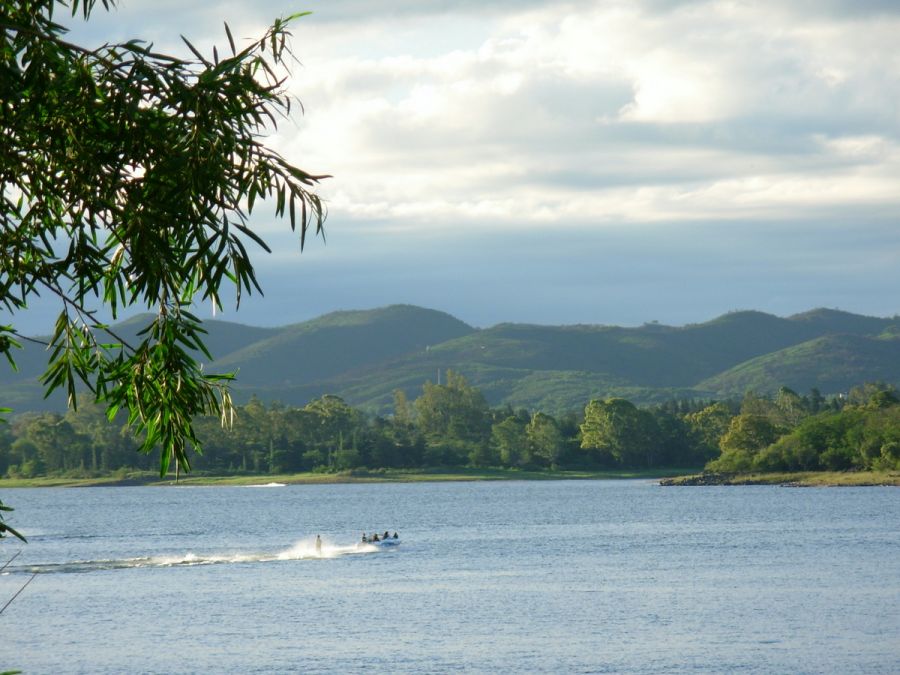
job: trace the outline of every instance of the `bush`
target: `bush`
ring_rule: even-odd
[[[900,442],[892,441],[884,444],[881,448],[881,455],[874,463],[874,468],[887,471],[900,469]]]
[[[718,473],[741,473],[748,472],[752,469],[753,463],[753,456],[750,451],[739,449],[732,449],[723,452],[719,458],[710,462],[705,466],[706,470]]]
[[[771,472],[784,471],[792,469],[791,463],[785,453],[783,447],[778,444],[775,444],[759,452],[753,459],[752,465],[754,470],[764,472]]]
[[[854,468],[856,455],[850,448],[838,446],[834,447],[828,449],[820,455],[820,462],[823,468],[835,471],[845,471]]]
[[[19,477],[24,478],[33,478],[44,474],[43,467],[39,460],[28,460],[23,462],[19,471]]]

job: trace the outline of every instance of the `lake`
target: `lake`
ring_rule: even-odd
[[[27,546],[9,538],[0,542],[0,565],[22,550],[0,577],[0,607],[37,571],[33,581],[0,617],[0,669],[16,667],[28,673],[510,672],[545,673],[900,673],[900,492],[897,488],[661,487],[651,481],[550,481],[522,482],[363,484],[250,487],[146,487],[4,490],[1,499],[17,509],[8,522],[30,538]],[[398,530],[401,544],[392,548],[356,547],[362,532]],[[323,538],[322,557],[315,555],[315,534]]]

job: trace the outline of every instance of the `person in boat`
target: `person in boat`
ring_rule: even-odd
[[[385,531],[382,537],[383,540],[386,540],[390,538],[389,532],[387,531]]]
[[[399,539],[398,533],[395,531],[393,535],[393,539]]]
[[[364,533],[362,534],[361,543],[368,543],[368,539],[366,534]]]
[[[371,540],[372,542],[376,542],[380,541],[379,537],[377,533],[375,533],[374,535],[373,533]]]
[[[322,542],[320,537],[321,536],[317,534],[315,544],[316,551],[317,555],[321,555],[322,549]]]

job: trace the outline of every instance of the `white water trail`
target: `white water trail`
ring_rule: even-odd
[[[68,573],[131,568],[157,568],[222,564],[249,563],[262,563],[280,561],[297,561],[334,559],[342,556],[377,553],[381,549],[371,544],[356,543],[347,545],[334,543],[326,539],[322,539],[321,550],[317,550],[315,538],[306,538],[298,541],[288,548],[280,551],[270,552],[228,552],[216,554],[197,554],[193,552],[178,554],[118,559],[91,560],[56,563],[12,566],[7,568],[7,572],[20,573]]]
[[[341,545],[332,543],[326,539],[322,539],[321,552],[316,549],[315,540],[305,539],[297,542],[289,548],[281,552],[275,558],[279,560],[333,559],[341,556],[377,552],[378,548],[369,544],[358,543],[347,545]]]

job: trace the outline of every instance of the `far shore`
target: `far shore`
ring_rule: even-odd
[[[482,469],[456,468],[412,470],[395,469],[379,470],[357,470],[331,473],[311,472],[271,475],[247,474],[239,475],[183,474],[176,480],[173,474],[161,479],[158,474],[151,472],[133,472],[123,475],[87,478],[59,477],[41,477],[24,479],[0,478],[0,489],[55,487],[191,486],[263,486],[272,484],[299,485],[363,483],[497,481],[598,480],[624,480],[631,479],[658,480],[663,486],[774,485],[805,487],[878,486],[900,486],[900,472],[801,472],[726,474],[702,473],[697,468],[597,471],[557,470]]]
[[[414,470],[391,469],[383,470],[358,470],[330,473],[312,472],[272,475],[236,475],[182,474],[176,482],[174,474],[161,479],[158,474],[150,472],[135,472],[122,475],[91,478],[44,477],[22,479],[0,479],[0,488],[75,487],[164,486],[242,486],[265,485],[276,483],[289,485],[301,484],[479,481],[539,480],[596,480],[641,479],[653,480],[696,473],[698,468],[672,469],[587,471],[571,470],[539,470],[454,468]]]
[[[883,472],[867,471],[851,472],[831,472],[790,472],[768,473],[726,474],[703,473],[666,478],[661,481],[662,485],[672,486],[753,485],[775,485],[805,487],[845,487],[882,486],[900,486],[900,471]]]

